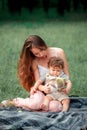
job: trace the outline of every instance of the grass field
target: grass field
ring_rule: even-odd
[[[49,46],[53,46],[63,48],[65,51],[68,60],[70,73],[71,80],[73,84],[72,90],[70,94],[71,95],[76,95],[84,97],[87,96],[87,46],[87,14],[71,14],[71,16],[70,17],[67,13],[62,19],[62,17],[56,18],[56,16],[53,18],[48,18],[44,16],[41,20],[41,17],[37,18],[33,16],[30,16],[30,18],[26,20],[21,18],[22,19],[13,19],[13,18],[10,20],[8,19],[0,22],[0,101],[11,98],[18,97],[27,97],[29,94],[21,87],[17,78],[17,64],[21,49],[23,45],[24,41],[28,35],[35,34],[40,35],[46,42]]]

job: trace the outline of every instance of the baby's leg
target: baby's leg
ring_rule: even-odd
[[[62,100],[62,103],[63,107],[62,111],[68,111],[70,102],[70,99],[66,99]]]
[[[44,99],[43,103],[42,103],[40,108],[45,111],[48,111],[49,109],[49,102],[54,99],[51,98],[53,97],[45,96]]]

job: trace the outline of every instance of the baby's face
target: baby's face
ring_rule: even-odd
[[[50,75],[55,76],[59,76],[61,74],[62,70],[61,68],[57,67],[49,67],[49,71]]]

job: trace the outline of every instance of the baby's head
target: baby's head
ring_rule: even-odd
[[[48,66],[50,75],[55,76],[59,76],[63,70],[64,68],[64,61],[60,58],[56,57],[52,57],[49,59]]]

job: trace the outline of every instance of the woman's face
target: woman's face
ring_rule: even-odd
[[[31,51],[36,57],[41,58],[45,58],[47,55],[47,50],[42,48],[43,49],[41,49],[34,47],[31,49]]]

